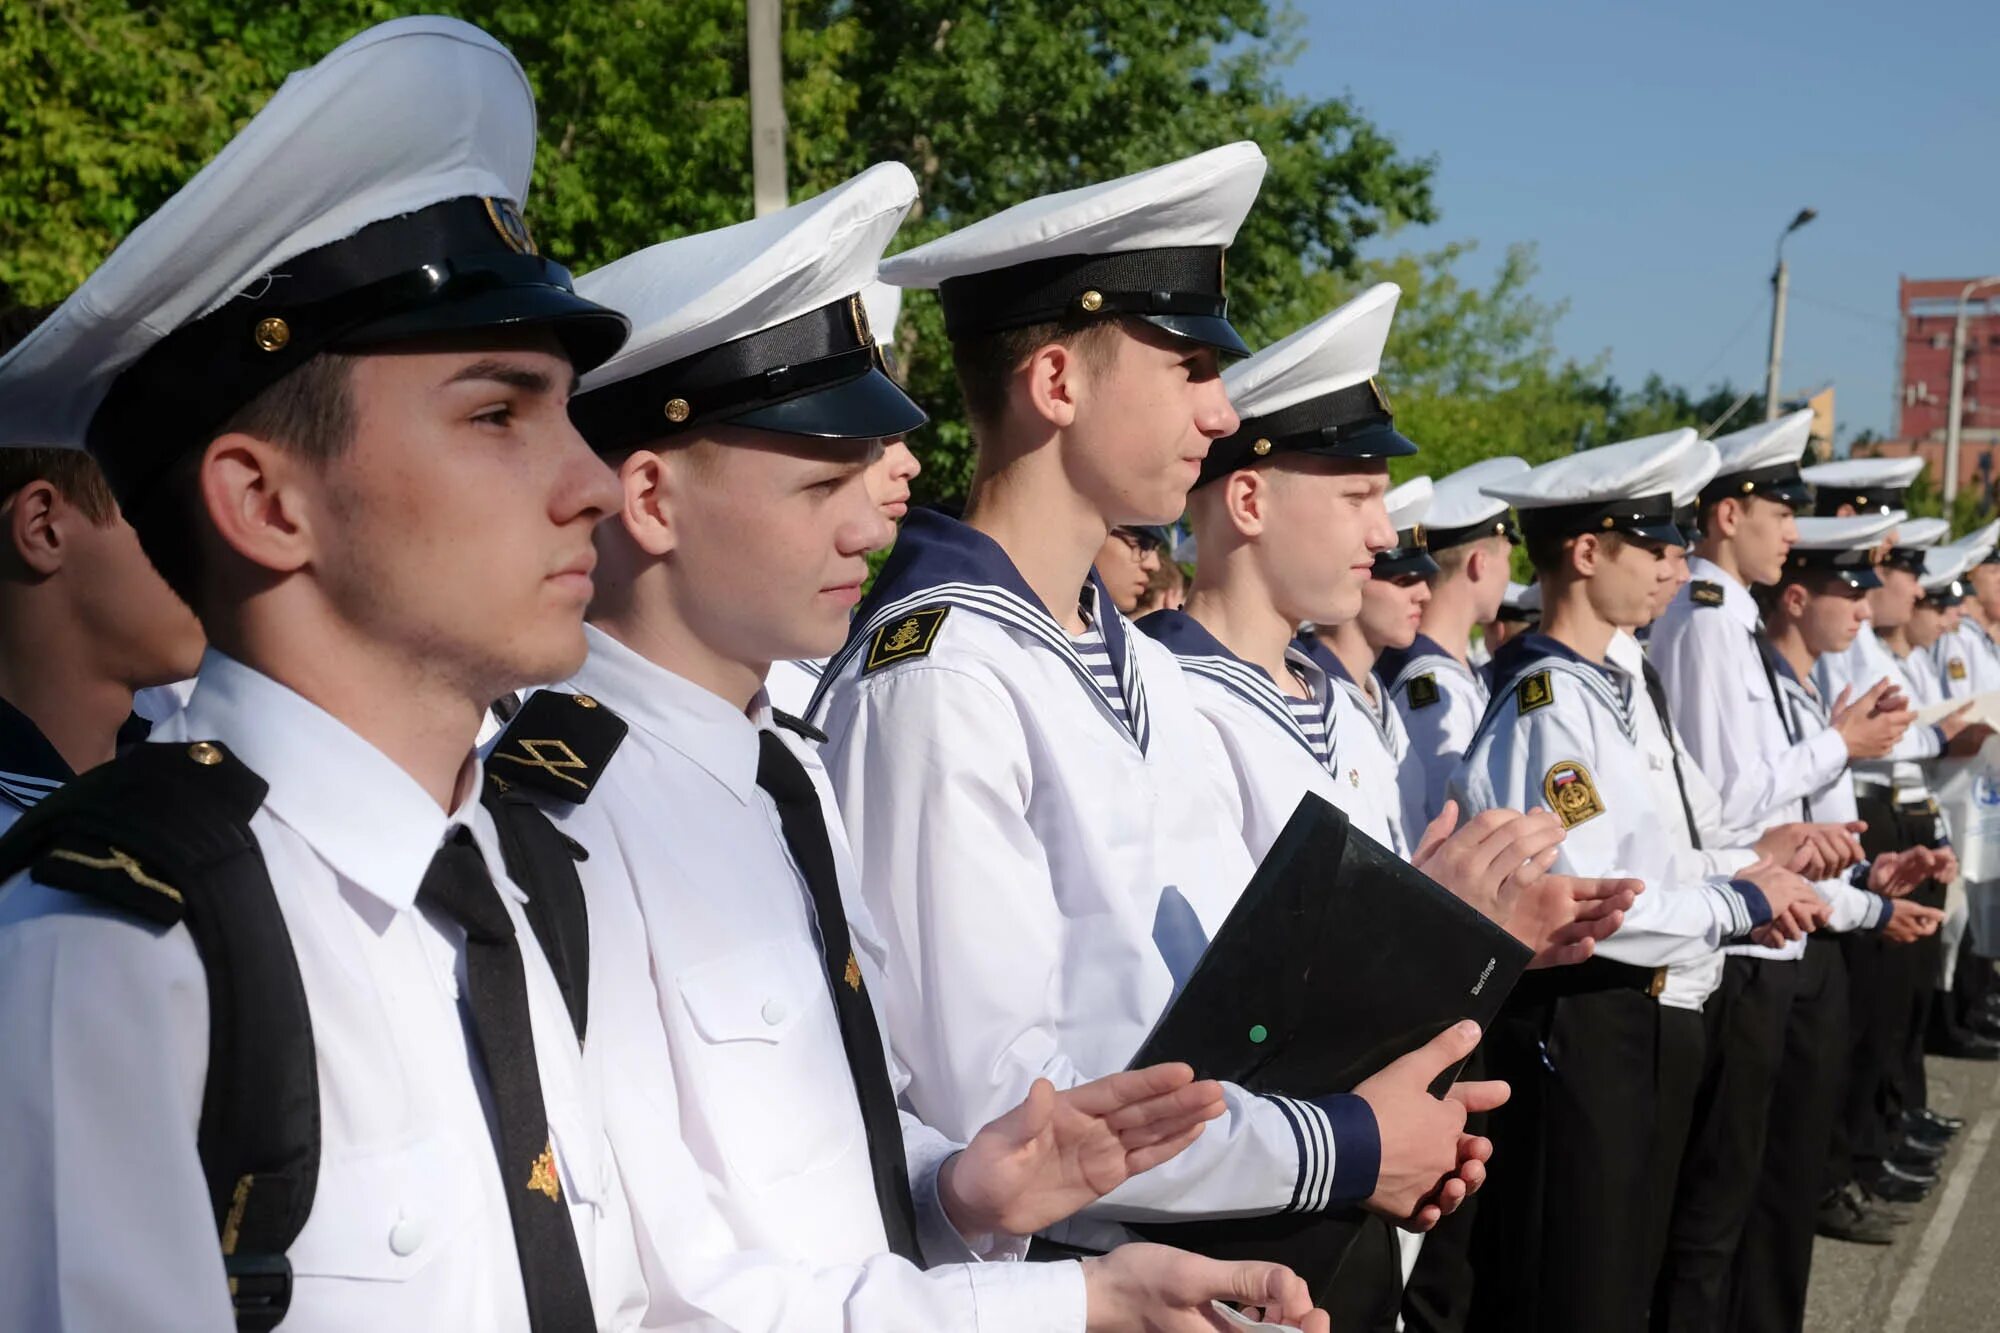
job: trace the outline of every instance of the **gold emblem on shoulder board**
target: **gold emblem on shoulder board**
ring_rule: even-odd
[[[949,606],[937,606],[917,610],[897,619],[886,622],[875,632],[863,668],[865,673],[899,661],[923,657],[931,650],[940,627],[949,611]]]
[[[588,766],[567,743],[559,739],[533,740],[524,738],[514,742],[522,753],[516,754],[501,750],[495,752],[492,758],[540,770],[562,781],[587,790],[590,785],[571,775],[578,771],[588,772]]]
[[[1518,688],[1517,696],[1519,713],[1525,714],[1553,703],[1552,677],[1549,671],[1544,670],[1525,678]]]

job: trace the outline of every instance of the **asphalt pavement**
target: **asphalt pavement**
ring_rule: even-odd
[[[1871,1247],[1824,1239],[1816,1243],[1806,1325],[1807,1333],[2000,1333],[2000,1145],[2000,1064],[1932,1058],[1927,1063],[1931,1104],[1941,1112],[1964,1116],[1968,1122],[1945,1158],[1939,1185],[1890,1247]]]

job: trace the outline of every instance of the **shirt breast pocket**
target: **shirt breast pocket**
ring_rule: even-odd
[[[393,1282],[415,1278],[463,1232],[479,1191],[475,1164],[464,1157],[467,1151],[492,1151],[485,1138],[460,1148],[436,1137],[400,1150],[322,1158],[311,1214],[289,1254],[297,1277]]]
[[[828,1166],[848,1151],[860,1134],[860,1116],[838,1026],[816,954],[804,943],[773,941],[732,952],[681,974],[678,986],[695,1042],[687,1057],[693,1079],[680,1086],[684,1129],[692,1132],[697,1122],[718,1147],[731,1173],[753,1187],[763,1187]]]

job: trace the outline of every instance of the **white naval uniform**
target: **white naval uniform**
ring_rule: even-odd
[[[1685,748],[1676,727],[1660,716],[1643,684],[1644,649],[1633,635],[1621,630],[1614,633],[1604,655],[1639,685],[1632,697],[1636,736],[1656,805],[1670,829],[1683,835],[1672,849],[1676,882],[1732,876],[1759,858],[1745,843],[1755,839],[1725,825],[1720,798]],[[1721,983],[1725,956],[1720,952],[1669,968],[1659,1002],[1677,1008],[1699,1009]]]
[[[765,691],[770,707],[797,717],[804,717],[826,669],[826,661],[822,659],[773,661],[765,680]]]
[[[1677,834],[1654,796],[1646,759],[1637,742],[1633,698],[1645,686],[1614,665],[1593,664],[1538,631],[1510,642],[1497,657],[1495,700],[1450,788],[1469,817],[1493,808],[1558,810],[1558,792],[1576,791],[1556,864],[1558,872],[1588,877],[1634,877],[1646,885],[1617,932],[1598,944],[1597,955],[1643,968],[1698,961],[1771,919],[1762,893],[1747,882],[1691,875],[1676,863],[1676,849],[1686,844],[1685,829]],[[1548,700],[1522,710],[1521,684],[1546,671]]]
[[[774,727],[761,699],[753,717],[589,626],[590,657],[563,689],[596,698],[631,727],[584,803],[544,805],[591,855],[578,866],[588,897],[592,958],[590,1038],[596,1056],[620,1075],[607,1089],[607,1121],[632,1201],[651,1301],[648,1324],[772,1333],[895,1328],[1081,1330],[1084,1292],[1077,1266],[976,1261],[1025,1258],[1026,1238],[962,1240],[945,1217],[936,1192],[937,1169],[957,1147],[904,1112],[901,1125],[924,1256],[934,1267],[925,1272],[890,1252],[872,1177],[867,1138],[824,968],[810,892],[789,851],[775,803],[757,782],[761,733]],[[775,729],[819,789],[855,954],[871,993],[879,994],[882,946],[856,891],[854,866],[815,749],[793,730]]]
[[[1354,681],[1330,646],[1307,632],[1294,641],[1335,683],[1334,729],[1341,738],[1341,747],[1334,757],[1337,775],[1348,784],[1351,795],[1342,807],[1372,805],[1389,831],[1385,844],[1401,858],[1409,860],[1415,839],[1424,831],[1405,827],[1399,774],[1410,743],[1396,709],[1388,703],[1386,686],[1371,675],[1373,694]]]
[[[1889,899],[1864,888],[1869,866],[1864,862],[1837,879],[1815,882],[1815,887],[1833,910],[1826,929],[1836,933],[1881,927],[1892,911]],[[1799,737],[1802,743],[1831,730],[1830,717],[1821,698],[1810,681],[1801,681],[1783,658],[1772,659],[1789,734]],[[1847,823],[1860,818],[1852,780],[1844,770],[1839,776],[1805,796],[1800,817],[1812,822]],[[1796,942],[1795,955],[1803,951],[1804,940]],[[1784,738],[1784,731],[1772,737],[1774,743]]]
[[[911,1071],[908,1102],[929,1125],[961,1138],[1017,1103],[1038,1076],[1065,1087],[1124,1068],[1249,880],[1254,865],[1242,842],[1240,804],[1215,732],[1196,710],[1172,654],[1111,613],[1100,624],[1132,720],[1121,721],[1063,629],[1035,598],[998,544],[967,526],[923,510],[912,512],[845,649],[833,659],[813,719],[829,734],[821,750],[862,869],[862,895],[888,947],[880,1006],[897,1056]],[[1159,1220],[1313,1210],[1372,1194],[1379,1143],[1372,1115],[1352,1097],[1305,1102],[1257,1095],[1225,1083],[1226,1112],[1182,1155],[1126,1183],[1053,1236],[1099,1247],[1125,1234],[1105,1220]],[[1110,603],[1093,577],[1096,606]]]
[[[1386,651],[1377,665],[1409,742],[1401,770],[1402,826],[1416,838],[1442,810],[1450,776],[1461,761],[1491,700],[1486,679],[1474,666],[1461,662],[1432,638],[1419,633],[1410,649]]]
[[[1984,627],[1967,615],[1951,633],[1940,638],[1932,651],[1939,664],[1942,692],[1946,698],[1965,698],[2000,689],[2000,646],[1996,646]],[[1951,665],[1955,659],[1963,668],[1963,675],[1953,673]]]
[[[1194,707],[1213,725],[1228,759],[1229,773],[1241,797],[1243,837],[1251,858],[1262,860],[1307,792],[1315,794],[1347,813],[1353,827],[1387,847],[1393,835],[1390,817],[1376,790],[1365,789],[1341,762],[1343,735],[1337,731],[1341,692],[1316,662],[1295,644],[1287,647],[1287,662],[1312,693],[1326,727],[1323,741],[1308,734],[1293,712],[1294,700],[1280,691],[1264,670],[1237,657],[1193,617],[1179,611],[1160,611],[1146,617],[1138,628],[1173,652],[1181,666]]]
[[[1840,776],[1849,765],[1845,742],[1837,732],[1819,731],[1794,743],[1772,740],[1777,718],[1773,679],[1757,640],[1761,620],[1753,597],[1743,585],[1712,562],[1696,556],[1690,560],[1691,581],[1683,586],[1652,627],[1647,654],[1660,674],[1675,722],[1689,753],[1719,794],[1734,823],[1757,832],[1798,817],[1799,803]],[[1711,587],[1721,590],[1722,605],[1709,607],[1693,600],[1696,592]]]
[[[1850,647],[1842,653],[1821,656],[1814,666],[1813,678],[1821,698],[1831,707],[1844,689],[1855,699],[1886,676],[1906,694],[1915,708],[1935,701],[1937,690],[1914,681],[1903,660],[1896,657],[1875,635],[1870,624],[1863,623]],[[1892,788],[1894,801],[1902,804],[1929,798],[1921,761],[1938,757],[1945,747],[1941,727],[1913,725],[1900,738],[1886,759],[1862,761],[1853,765],[1856,781]]]
[[[470,828],[521,941],[535,1052],[563,1192],[601,1329],[637,1327],[645,1298],[624,1191],[603,1127],[601,1070],[592,1051],[581,1054],[565,1004],[508,879],[473,764],[462,803],[449,815],[400,767],[337,720],[269,678],[211,649],[188,707],[155,740],[218,740],[270,786],[251,824],[294,947],[311,1014],[320,1096],[320,1169],[310,1218],[289,1251],[294,1287],[285,1333],[365,1329],[522,1330],[528,1319],[504,1183],[498,1171],[485,1082],[459,998],[464,968],[462,931],[413,905],[424,873],[450,827]],[[0,1328],[77,1330],[233,1329],[217,1231],[194,1142],[209,1049],[205,971],[184,925],[161,930],[20,874],[0,889],[0,1127],[10,1148],[0,1169],[0,1205],[12,1219],[9,1245],[0,1248]]]

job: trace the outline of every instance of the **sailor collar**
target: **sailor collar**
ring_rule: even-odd
[[[1393,690],[1410,671],[1433,659],[1441,659],[1444,666],[1468,677],[1472,674],[1470,669],[1430,636],[1418,633],[1408,648],[1401,649],[1391,648],[1383,650],[1377,661],[1377,673]]]
[[[31,719],[4,699],[0,699],[0,798],[25,809],[31,808],[75,776],[73,770]]]
[[[1292,712],[1292,697],[1285,694],[1264,668],[1239,657],[1197,620],[1183,611],[1163,610],[1149,614],[1136,627],[1173,653],[1185,671],[1212,680],[1232,691],[1305,748],[1318,764],[1329,765],[1335,748],[1335,712],[1331,705],[1332,682],[1323,667],[1294,640],[1286,648],[1287,664],[1305,680],[1324,719],[1325,735],[1324,754],[1311,743]]]
[[[906,516],[893,551],[855,614],[847,643],[831,661],[807,713],[810,720],[818,722],[831,685],[881,634],[894,635],[910,621],[917,621],[918,636],[897,650],[899,660],[926,655],[946,612],[955,607],[1023,631],[1062,658],[1108,720],[1145,752],[1150,732],[1143,687],[1127,623],[1093,568],[1081,590],[1084,604],[1099,609],[1091,619],[1123,688],[1130,724],[1120,721],[1100,692],[1070,635],[1035,595],[1002,546],[967,524],[931,510],[918,509]],[[873,654],[862,669],[884,664]]]

